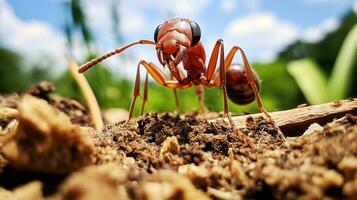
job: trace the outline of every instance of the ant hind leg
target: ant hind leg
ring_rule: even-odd
[[[254,81],[254,77],[253,74],[252,69],[244,52],[239,46],[234,46],[228,54],[226,60],[225,67],[229,66],[232,62],[234,56],[239,49],[240,53],[240,54],[243,61],[243,65],[247,75],[248,82],[252,88],[254,92],[255,97],[259,110],[264,114],[277,130],[279,138],[283,140],[285,140],[285,138],[279,127],[278,127],[276,123],[271,116],[264,108],[262,104],[262,101],[257,87]]]
[[[238,128],[232,119],[230,114],[229,112],[228,97],[226,87],[226,71],[224,53],[224,47],[223,42],[222,40],[218,40],[215,46],[210,59],[209,65],[207,69],[207,81],[208,79],[206,86],[210,87],[215,85],[220,86],[221,86],[223,92],[224,100],[224,111],[225,115],[228,119],[232,129],[244,143],[250,146],[253,150],[257,149],[253,142]],[[215,66],[217,62],[218,58],[218,54],[220,50],[219,65],[219,70],[215,72]],[[214,79],[212,84],[211,82],[210,84],[211,79],[212,78]],[[217,73],[219,73],[218,76],[220,77],[216,77]]]

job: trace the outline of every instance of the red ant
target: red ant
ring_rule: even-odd
[[[195,85],[199,101],[203,111],[207,110],[206,109],[203,102],[203,95],[201,85],[210,88],[218,86],[222,87],[224,98],[224,112],[234,130],[242,140],[253,148],[255,148],[254,144],[237,128],[230,115],[228,109],[228,101],[227,96],[234,102],[238,104],[246,104],[256,99],[259,108],[275,126],[282,137],[282,134],[272,118],[263,108],[261,99],[259,95],[259,82],[257,77],[250,65],[244,52],[239,46],[235,46],[231,49],[226,58],[224,58],[224,47],[222,39],[217,40],[207,66],[205,49],[200,41],[201,35],[201,31],[199,25],[195,22],[189,19],[175,18],[167,21],[156,28],[154,35],[155,42],[146,40],[142,40],[124,46],[84,64],[78,71],[82,73],[103,60],[114,55],[118,54],[135,45],[142,44],[152,45],[156,47],[157,56],[159,61],[164,67],[167,66],[170,71],[170,77],[166,77],[162,70],[157,67],[153,63],[142,60],[138,64],[132,103],[130,109],[129,116],[129,120],[132,118],[133,110],[136,99],[139,95],[140,87],[140,65],[144,66],[147,70],[144,88],[143,101],[141,112],[142,115],[147,100],[148,82],[148,73],[153,77],[156,82],[168,88],[172,88],[174,92],[176,103],[178,109],[178,101],[176,89],[185,89]],[[232,65],[233,58],[237,51],[239,51],[244,65]],[[187,72],[187,77],[178,66],[181,63]],[[219,58],[219,69],[216,70],[217,61]]]

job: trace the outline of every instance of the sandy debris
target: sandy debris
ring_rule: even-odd
[[[87,200],[104,199],[108,200],[115,199],[136,199],[159,200],[181,199],[183,200],[200,199],[204,200],[209,198],[202,192],[196,189],[187,178],[172,171],[160,170],[151,175],[141,173],[133,169],[117,165],[117,164],[110,163],[105,165],[88,167],[74,174],[66,180],[60,188],[59,193],[52,197],[55,200],[67,199],[76,200]]]
[[[93,151],[93,144],[89,137],[82,133],[79,126],[73,125],[69,119],[65,114],[49,105],[46,101],[26,94],[22,99],[19,106],[18,127],[12,140],[5,145],[2,150],[11,165],[17,168],[40,172],[57,173],[66,173],[77,169],[87,164],[91,163],[91,154]]]
[[[21,186],[20,186],[16,188],[12,191],[7,190],[3,188],[0,188],[0,200],[44,200],[45,198],[43,197],[42,190],[42,183],[38,181],[34,181]]]

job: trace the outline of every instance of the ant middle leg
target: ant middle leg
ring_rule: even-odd
[[[140,115],[143,115],[145,106],[146,102],[147,104],[148,92],[148,88],[149,84],[148,79],[148,72],[146,72],[146,76],[144,85],[143,100],[141,110]]]

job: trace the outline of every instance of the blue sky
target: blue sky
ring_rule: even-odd
[[[214,42],[220,38],[224,39],[227,49],[233,45],[238,44],[243,47],[251,60],[265,62],[273,60],[276,54],[287,45],[298,39],[309,41],[318,41],[328,32],[335,29],[338,25],[340,17],[351,9],[357,10],[357,0],[297,0],[293,1],[281,0],[190,0],[173,1],[161,0],[121,0],[118,9],[121,13],[121,27],[126,43],[142,39],[152,39],[156,26],[171,17],[183,17],[193,19],[200,24],[202,31],[202,41],[206,47],[207,54],[210,54]],[[37,0],[33,1],[17,0],[0,0],[0,42],[22,53],[33,60],[37,59],[48,53],[58,60],[57,65],[64,65],[62,58],[65,52],[65,38],[62,31],[66,15],[63,5],[64,0]],[[95,45],[100,55],[118,46],[112,34],[112,27],[110,21],[110,11],[112,0],[83,0],[86,14],[90,21],[90,27],[95,33]],[[138,47],[129,51],[133,56],[132,64],[136,65],[139,59],[152,60],[156,62],[155,53],[152,49]],[[74,55],[79,59],[83,54],[83,46],[78,42]],[[120,59],[113,59],[107,63],[114,66],[122,63]],[[136,70],[126,69],[129,75]]]
[[[213,1],[208,5],[206,10],[201,15],[205,17],[209,17],[216,7],[217,12],[220,16],[211,21],[212,20],[206,21],[213,24],[213,23],[222,24],[238,16],[242,16],[253,11],[271,11],[277,14],[277,16],[293,22],[302,27],[317,25],[325,19],[341,16],[347,10],[351,8],[353,4],[354,0],[298,0],[294,1],[276,0],[270,0],[260,1],[255,5],[249,5],[248,0],[240,7],[239,3],[245,1],[233,1],[235,5],[233,9],[227,12],[222,8],[221,4],[224,4],[220,1]],[[15,12],[18,17],[26,21],[38,20],[46,22],[60,31],[65,15],[61,0],[38,0],[34,1],[14,0],[8,0],[7,2],[13,7]],[[156,12],[147,12],[148,16]],[[227,7],[230,7],[230,3],[226,3]],[[125,0],[121,2],[125,4]],[[255,2],[259,1],[251,0]]]

